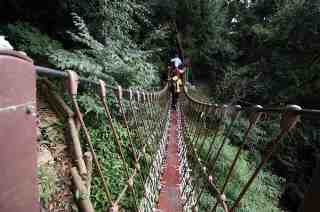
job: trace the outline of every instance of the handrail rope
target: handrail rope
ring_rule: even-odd
[[[137,159],[137,153],[133,145],[132,137],[131,132],[129,128],[128,120],[127,119],[124,110],[122,100],[122,90],[121,86],[118,86],[117,98],[121,114],[121,115],[123,119],[125,124],[125,128],[126,128],[129,140],[129,147],[135,161],[136,163]]]
[[[154,104],[151,104],[151,100],[148,96],[147,97],[145,93],[143,93],[143,98],[144,96],[142,103],[143,103],[142,106],[146,109],[141,111],[143,113],[142,116],[148,115],[147,116],[151,119],[151,121],[152,119],[154,124],[154,120],[153,116],[154,117],[153,113],[146,114],[148,113],[148,110],[150,112],[152,106],[154,106]],[[147,198],[148,200],[147,200],[149,205],[151,205],[150,200],[149,202],[149,198]],[[124,115],[123,108],[122,107],[122,112],[120,112]],[[121,194],[124,194],[125,190],[126,189],[124,189]],[[148,103],[150,104],[146,104],[146,100]],[[135,170],[134,174],[135,176],[136,172]],[[152,129],[154,128],[151,128],[148,130]],[[121,96],[120,94],[118,97]],[[154,169],[154,167],[151,168]],[[140,160],[140,155],[139,158]],[[121,99],[120,97],[119,99]],[[155,136],[157,136],[156,134]],[[120,105],[120,102],[119,103]],[[121,111],[121,108],[120,109]],[[123,117],[125,118],[124,116]],[[129,130],[129,127],[128,128]]]
[[[146,122],[145,118],[144,120],[144,114],[145,110],[142,109],[142,107],[146,107],[145,106],[140,99],[141,96],[140,95],[139,91],[137,91],[137,99],[138,97],[137,105],[140,105],[141,107],[138,106],[137,111],[138,114],[139,112],[139,117],[143,117],[142,119],[141,119],[144,130],[144,134],[143,136],[148,138],[147,141],[148,146],[151,147],[150,151],[154,151],[155,147],[152,142],[152,139],[150,142],[150,139],[152,138],[148,137],[147,132],[150,132],[150,130],[148,126],[149,126]]]
[[[145,126],[147,130],[150,134],[150,136],[151,140],[154,139],[156,140],[158,137],[159,136],[157,131],[153,130],[155,128],[153,128],[155,124],[155,123],[151,121],[151,125],[145,122],[149,121],[148,120],[148,117],[147,119],[143,119],[145,124]],[[147,106],[149,106],[147,102],[146,104],[146,97],[144,92],[142,92],[143,99],[142,104],[145,109],[141,112],[145,114],[145,116],[148,116],[148,113],[150,113],[150,108]],[[152,144],[155,151],[155,149],[157,144],[151,141],[152,142]],[[148,135],[149,134],[145,135],[148,136]]]
[[[139,134],[138,138],[142,138],[143,136],[140,129],[137,118],[136,114],[136,110],[134,108],[134,102],[133,104],[134,97],[131,89],[130,91],[129,108],[131,111],[131,112],[136,129],[136,134]],[[140,145],[141,152],[138,153],[138,157],[137,158],[138,162],[135,163],[135,167],[137,167],[137,170],[140,171],[140,166],[139,162],[141,157],[142,157],[142,153],[143,153],[146,146],[149,145],[148,142],[146,142],[142,145]],[[141,173],[140,177],[140,181],[143,183],[145,180],[144,176]]]
[[[133,156],[135,162],[134,166],[135,166],[134,170],[131,176],[130,175],[128,165],[125,160],[121,144],[119,140],[118,145],[119,154],[123,162],[128,180],[128,183],[119,195],[117,199],[113,201],[108,182],[102,172],[101,165],[98,160],[87,128],[85,124],[76,98],[78,85],[80,83],[88,83],[98,87],[99,83],[95,81],[79,77],[76,73],[72,71],[64,72],[37,66],[37,74],[41,76],[64,78],[69,78],[69,93],[75,110],[75,114],[79,120],[80,125],[84,132],[85,139],[89,147],[92,154],[94,163],[98,170],[98,174],[102,181],[103,189],[111,206],[110,211],[116,211],[119,209],[117,204],[127,190],[132,188],[135,207],[138,211],[138,205],[136,195],[133,186],[133,179],[138,173],[140,169],[139,160],[144,152],[142,150],[137,157],[137,153],[134,148],[131,132],[123,107],[120,96],[120,89],[118,86],[118,102],[121,114],[128,134],[130,151]],[[166,92],[169,86],[165,86],[161,91],[155,92],[143,92],[143,100],[138,108],[143,118],[142,121],[145,128],[144,132],[148,132],[153,135],[154,139],[161,135],[161,128],[165,122],[165,118],[157,122],[155,120],[162,115],[155,111],[156,106],[155,102],[160,104],[163,98],[167,98]],[[109,117],[109,123],[113,130],[114,138],[120,139],[115,133],[116,132],[113,127],[112,116]],[[110,86],[101,86],[100,84],[101,89],[111,89],[116,93],[117,88]],[[125,96],[132,96],[132,89],[124,90]],[[147,124],[144,119],[149,117],[153,124],[153,125]],[[136,114],[134,111],[133,118],[136,125],[138,126]],[[162,110],[162,107],[159,112],[166,111],[168,107],[167,103]],[[134,110],[130,97],[130,104],[129,109]],[[105,99],[102,100],[104,106],[107,106]],[[150,140],[151,138],[145,135],[146,140]],[[149,143],[147,142],[142,146],[144,147]],[[154,147],[156,145],[153,141]],[[141,129],[138,129],[139,133]],[[143,110],[140,106],[144,108]]]
[[[208,185],[213,188],[218,197],[218,200],[222,205],[224,209],[224,211],[228,211],[228,209],[224,201],[221,197],[221,195],[218,189],[214,184],[211,176],[208,174],[207,169],[202,163],[200,158],[197,152],[193,147],[187,135],[185,135],[186,143],[190,152],[194,157],[194,161],[196,161],[199,166],[201,171],[202,171],[202,174],[206,176],[207,181]],[[192,193],[195,188],[195,185],[190,192],[187,199],[184,204],[186,204],[188,201]],[[200,192],[200,196],[199,194],[198,197],[196,201],[197,204],[198,202],[201,197],[204,188],[202,188]],[[200,175],[198,175],[198,177],[196,181],[199,181]],[[184,124],[183,128],[187,128],[186,124],[185,126]],[[185,129],[184,132],[187,132]],[[196,206],[195,204],[194,207]],[[189,141],[187,141],[188,139]]]
[[[116,207],[118,204],[122,196],[128,188],[132,189],[133,195],[134,193],[134,191],[132,179],[130,176],[130,173],[129,168],[123,153],[122,144],[123,142],[121,138],[118,134],[115,128],[113,123],[113,119],[109,108],[107,103],[105,99],[106,95],[105,84],[101,79],[100,84],[101,90],[100,97],[101,95],[101,100],[103,104],[106,116],[107,116],[109,124],[112,130],[113,135],[116,142],[116,146],[118,147],[118,154],[119,154],[125,168],[125,172],[127,176],[128,180],[127,184],[125,187],[118,197],[115,202],[114,202],[112,207]],[[135,206],[137,209],[137,201],[134,195],[134,200]],[[136,169],[135,168],[134,173],[136,173]]]
[[[281,125],[282,133],[272,142],[272,146],[273,150],[276,148],[275,145],[277,143],[283,138],[295,124],[299,113],[300,107],[296,106],[288,106],[286,110],[287,112],[282,113],[283,119],[287,121],[281,121]],[[241,192],[238,197],[231,210],[234,210],[237,206],[237,205],[241,200],[243,196],[246,192],[248,188],[256,177],[271,155],[271,150],[261,163],[256,169],[254,173],[250,179],[246,184]],[[256,123],[262,113],[258,112],[261,106],[257,107],[254,112],[252,112],[249,118],[250,122],[249,126],[245,134],[244,141],[247,140],[248,134],[253,127]],[[233,161],[221,190],[222,195],[233,171],[235,164],[239,157],[240,152],[244,144],[238,148],[239,149]],[[225,142],[223,142],[228,135],[230,130],[230,125],[225,134],[225,137],[220,146],[218,152],[214,158],[214,163],[212,169],[214,166]],[[239,116],[240,112],[236,107],[235,109],[235,113],[231,122],[232,123],[235,118]],[[212,211],[216,211],[217,204],[215,204]],[[192,148],[196,155],[197,150],[194,149],[195,147]],[[291,114],[289,118],[286,118],[287,114]],[[192,120],[195,116],[190,116]],[[292,125],[289,128],[288,125]],[[188,103],[191,104],[191,102]],[[200,194],[201,196],[201,191]]]
[[[226,112],[225,108],[221,108],[218,113],[220,117],[219,117],[217,125],[218,125],[216,130],[212,139],[207,153],[205,157],[208,161],[210,156],[210,155],[213,149],[212,149],[215,143],[221,126],[222,126],[222,122],[224,121],[225,116],[225,112]]]
[[[107,181],[102,172],[101,166],[98,160],[88,131],[85,124],[76,98],[77,94],[78,85],[79,79],[78,81],[78,76],[75,72],[69,71],[68,70],[69,80],[69,86],[68,86],[71,99],[76,110],[76,114],[78,119],[79,119],[80,123],[85,135],[85,139],[87,143],[89,146],[95,165],[97,168],[99,176],[101,179],[103,184],[103,188],[109,202],[112,203],[112,198],[111,193],[109,190]]]
[[[197,141],[200,136],[200,131],[201,131],[204,129],[196,128],[194,133],[191,133],[191,135],[194,134],[194,137],[190,139],[191,141],[191,143],[197,142]],[[199,119],[201,119],[202,113],[200,113],[199,117],[198,115]],[[185,186],[182,192],[183,194],[186,188],[186,186]],[[196,139],[195,141],[194,138],[197,134],[198,135]],[[192,121],[191,123],[193,123]],[[197,130],[198,129],[200,130]],[[184,178],[184,175],[183,176]]]
[[[61,70],[53,69],[41,66],[37,66],[36,64],[35,69],[36,67],[36,72],[38,75],[39,76],[43,76],[51,78],[59,78],[68,79],[69,76],[67,72]],[[93,85],[98,88],[99,88],[99,81],[97,81],[81,77],[80,76],[78,80],[79,82],[80,83]],[[168,87],[168,85],[165,85],[161,90],[153,92],[145,92],[148,93],[153,93],[156,95],[160,95],[160,96],[164,95],[167,91]],[[118,88],[115,86],[106,85],[107,90],[108,89],[112,89],[113,91],[117,91]],[[125,96],[129,96],[130,94],[130,89],[123,89],[123,93]]]
[[[144,117],[141,119],[145,130],[145,132],[147,132],[144,137],[146,137],[152,143],[146,142],[146,144],[150,145],[150,143],[153,147],[153,148],[149,150],[155,151],[156,149],[157,143],[156,145],[153,141],[158,135],[157,131],[152,130],[155,129],[149,125],[146,121],[145,119],[148,111],[150,111],[149,105],[154,106],[153,104],[146,104],[146,98],[142,98],[141,97],[142,101],[138,100],[141,99],[138,91],[138,99],[137,103],[143,106],[144,109],[143,109],[139,107],[138,108],[137,112],[139,112],[141,117]],[[153,190],[156,190],[155,186],[154,181],[149,174],[147,180],[146,178],[146,183],[150,182]],[[145,195],[145,197],[149,206],[149,209],[153,207],[151,203],[151,201],[155,201],[150,199],[150,195]],[[156,168],[154,167],[155,163],[152,163],[150,168],[151,170],[152,175],[156,173]],[[166,115],[163,119],[159,119],[160,121],[159,126],[163,126],[162,122],[163,123],[167,121]],[[159,104],[161,100],[160,96],[156,96],[158,97],[154,98]],[[163,109],[162,111],[167,111],[167,104]],[[156,119],[152,119],[154,124]],[[144,96],[142,92],[142,97],[146,97]],[[159,128],[159,132],[163,132],[160,130]],[[159,116],[160,118],[160,113]],[[147,136],[150,135],[152,136]]]
[[[201,113],[201,117],[202,121],[200,122],[200,126],[198,126],[199,132],[198,130],[198,134],[200,134],[204,127],[202,125],[206,123],[205,121],[206,119],[206,114],[208,111],[206,107],[204,108],[204,112]],[[202,144],[200,144],[200,150],[194,149],[194,150],[197,155],[197,152],[201,152],[204,141],[208,138],[208,134],[205,134],[204,138],[203,139]],[[199,201],[204,191],[202,188],[200,191],[200,196],[199,194],[195,204],[196,205]],[[190,143],[196,146],[193,148],[197,148],[196,147],[198,143],[197,140],[199,137],[199,135],[195,142],[192,142]],[[211,151],[212,143],[214,142],[211,142],[211,145],[207,154]],[[207,170],[208,169],[204,166],[205,167],[200,167],[205,170]],[[192,194],[194,187],[190,193],[189,198],[191,194],[191,192]],[[216,131],[215,136],[216,138],[217,132],[217,131]],[[197,156],[198,161],[199,160],[199,156]],[[201,106],[197,104],[198,108],[199,107]],[[224,111],[225,110],[222,110],[222,114]],[[201,107],[200,110],[201,112]],[[229,128],[231,129],[230,126]],[[205,164],[207,163],[206,161]],[[187,200],[186,203],[188,200],[187,198]],[[222,120],[221,118],[220,120]],[[227,131],[229,131],[228,129]],[[226,134],[228,134],[227,132]],[[214,139],[215,141],[215,138]],[[208,161],[208,158],[207,159]]]
[[[213,180],[212,176],[209,175],[207,171],[207,167],[203,165],[195,147],[193,147],[194,144],[189,141],[187,144],[189,146],[189,150],[194,157],[194,161],[196,161],[202,173],[202,175],[204,175],[208,182],[207,183],[216,191],[214,192],[218,194],[218,202],[220,202],[226,212],[228,209],[226,205],[221,197],[221,193],[216,186],[213,181]],[[196,205],[199,201],[204,191],[204,188],[202,187],[198,196],[195,204],[194,207],[196,207]],[[195,185],[192,190],[189,193],[189,195],[187,201],[185,201],[185,205],[187,203],[195,187]],[[201,176],[199,174],[196,181],[198,181]],[[188,138],[188,134],[184,137]],[[187,127],[187,125],[183,126],[186,127]],[[200,128],[200,126],[197,127]],[[203,119],[203,116],[202,117]]]
[[[256,177],[262,168],[269,159],[274,151],[282,138],[293,128],[299,119],[301,115],[320,115],[320,110],[306,109],[302,109],[301,107],[294,105],[289,105],[285,107],[271,107],[263,108],[258,105],[247,107],[242,107],[236,106],[236,118],[239,116],[240,112],[248,112],[251,114],[249,118],[249,125],[245,133],[243,143],[239,148],[237,153],[232,163],[226,178],[224,182],[221,191],[222,195],[231,176],[232,172],[242,150],[247,140],[248,135],[250,131],[256,124],[259,118],[261,113],[278,113],[282,114],[282,118],[280,124],[281,131],[279,135],[271,141],[271,148],[261,162],[249,180],[244,186],[234,204],[230,210],[230,212],[233,212]],[[221,108],[225,107],[227,109],[234,108],[234,105],[215,104],[211,104],[207,102],[203,102],[198,100],[194,98],[188,93],[187,87],[184,83],[183,91],[189,103],[190,109],[192,104],[196,104],[206,106],[210,108]],[[219,156],[224,145],[226,140],[225,140],[229,132],[227,132],[224,139],[220,145],[219,149],[214,159],[214,163],[212,168],[214,168],[216,162]],[[177,39],[178,47],[183,55],[182,44],[177,27],[176,25],[175,28],[177,35]],[[216,211],[218,201],[213,207],[212,211]],[[232,123],[236,119],[232,119],[231,123],[228,130],[232,131],[231,130]],[[195,151],[194,146],[190,148],[197,154],[197,151]],[[198,158],[197,162],[201,163],[200,157]],[[186,76],[184,76],[184,82],[186,82]],[[192,145],[194,143],[187,143],[188,145]],[[184,131],[191,133],[187,129]],[[222,196],[218,195],[218,200]],[[194,116],[190,115],[191,120]],[[190,138],[190,134],[186,138]],[[191,123],[191,130],[193,129]],[[213,182],[212,177],[211,180]]]
[[[148,138],[146,140],[147,142],[145,143],[149,146],[150,150],[154,152],[156,148],[156,146],[152,141],[152,137],[155,137],[154,133],[146,122],[145,118],[142,118],[142,122],[144,129],[145,135],[144,133],[144,137]],[[140,101],[140,94],[137,90],[137,95],[138,99],[137,103],[141,105],[142,107],[138,107],[138,108],[137,112],[141,115],[138,116],[142,117],[146,116],[145,115],[146,110],[142,109],[143,106],[145,108],[146,106],[144,102],[142,101]],[[145,194],[145,198],[146,198],[150,208],[152,208],[152,204],[150,199],[148,195],[147,197]],[[155,168],[153,165],[155,164],[150,164],[149,168],[153,174],[155,172]],[[150,175],[148,175],[146,180],[144,181],[149,182],[147,181],[152,182],[154,181],[152,180]],[[154,188],[154,187],[153,183],[151,183],[152,187]],[[153,135],[151,136],[148,136],[148,134],[150,135]],[[152,148],[150,148],[150,146],[151,144]],[[145,147],[143,151],[145,152]]]
[[[256,107],[258,105],[253,105],[255,106],[246,107],[242,107],[237,110],[239,110],[245,112],[270,112],[279,113],[288,112],[288,111],[296,113],[298,115],[320,115],[320,110],[314,109],[308,109],[294,110],[289,107],[272,107],[268,108],[260,107],[262,108]],[[192,97],[187,90],[187,88],[188,87],[184,86],[184,93],[189,101],[190,101],[197,104],[204,105],[215,108],[216,107],[223,107],[227,104],[212,104],[207,102],[203,102]],[[227,107],[233,107],[233,105],[227,105]]]
[[[233,125],[235,121],[238,117],[240,113],[242,108],[240,106],[236,105],[231,107],[235,109],[235,114],[236,114],[233,118],[230,125],[229,126],[222,142],[220,146],[218,151],[214,157],[214,162],[212,168],[214,168],[216,162],[226,141],[226,139],[230,133]],[[254,106],[244,111],[249,111],[253,113],[262,113],[260,112],[265,111],[272,112],[270,111],[284,112],[282,111],[290,112],[297,115],[300,114],[300,110],[296,110],[296,108],[288,107],[283,110],[282,109],[276,110],[271,108],[264,110],[264,109],[260,107]],[[208,106],[212,108],[227,108],[231,106],[221,105],[202,104],[202,102],[192,101],[191,102],[189,97],[188,99],[188,94],[189,93],[185,92],[187,99],[192,103],[196,105]],[[229,171],[229,172],[226,179],[221,193],[223,194],[226,185],[230,177],[232,171],[234,167],[232,167]],[[237,201],[239,202],[243,196],[246,191],[247,190],[243,190],[241,194],[240,192],[239,198],[236,202],[238,205]],[[198,127],[191,126],[191,130],[195,133],[197,132],[196,129]],[[311,111],[316,111],[314,110],[306,110],[302,112],[304,113],[308,113]],[[209,150],[213,147],[211,146],[208,151],[207,155],[210,155],[211,150]],[[197,201],[198,202],[201,195],[202,195],[202,190],[199,195]],[[198,113],[201,114],[201,113],[197,112],[202,109],[200,108],[194,110]],[[212,211],[216,210],[217,205],[216,203]],[[193,125],[194,125],[199,122],[197,121],[193,121]],[[249,181],[249,182],[245,185],[249,187],[249,185],[247,184],[253,183]],[[252,181],[254,180],[255,176],[252,176]],[[239,156],[236,156],[235,161],[237,160]],[[192,140],[194,140],[195,136],[194,134]],[[198,115],[198,121],[200,116],[202,115]],[[215,138],[216,136],[218,134],[215,134]],[[199,128],[197,135],[199,132]],[[236,206],[232,207],[235,208]],[[209,160],[209,158],[206,159]],[[191,191],[190,194],[192,193]]]
[[[191,201],[191,206],[195,199],[191,197],[196,194],[194,194],[193,191],[195,190],[195,186],[191,186],[194,184],[190,183],[196,181],[196,179],[192,179],[192,175],[190,173],[194,170],[187,168],[190,166],[186,166],[185,169],[184,171],[183,169],[183,175],[182,179],[184,179],[183,186],[182,190],[183,188],[182,196],[184,199],[183,207],[186,207],[185,211],[186,210],[188,210],[188,203],[190,199]],[[184,150],[185,159],[190,162],[191,161],[195,160],[195,159],[190,158],[190,144],[189,146],[185,139],[183,139],[185,145],[182,145],[185,147]],[[181,128],[182,136],[185,137],[187,137],[183,134],[188,134],[187,130],[183,131],[184,127],[186,129],[187,122],[185,117],[184,119],[185,110],[184,113],[181,113]],[[189,188],[188,189],[188,190],[185,189]],[[188,159],[189,157],[189,161]]]
[[[204,119],[204,123],[202,124],[206,124],[206,127],[204,127],[204,136],[201,137],[203,138],[199,140],[202,142],[199,142],[200,147],[199,148],[199,152],[201,152],[205,144],[205,142],[214,132],[213,130],[209,130],[214,126],[213,123],[213,119],[210,119],[210,116],[214,111],[210,110],[210,109],[209,107],[207,114],[208,115],[207,117],[205,113]],[[209,117],[209,120],[206,119],[208,119]]]
[[[236,110],[232,117],[231,116],[231,121],[227,129],[225,130],[224,131],[224,137],[219,147],[218,151],[214,157],[213,159],[213,163],[211,164],[210,168],[212,171],[215,167],[215,165],[220,155],[222,150],[226,143],[227,139],[229,136],[232,130],[237,119],[239,118],[240,113],[241,112]],[[212,158],[211,157],[207,159],[208,161]],[[208,155],[210,154],[209,152]]]
[[[128,120],[127,119],[123,108],[122,99],[122,90],[121,86],[118,86],[118,91],[117,96],[118,102],[120,109],[121,114],[124,121],[128,136],[129,140],[129,144],[131,151],[133,155],[134,161],[135,163],[139,164],[139,159],[137,155],[137,153],[133,145],[133,143],[131,135],[131,131],[129,128]],[[133,184],[134,183],[133,181],[138,172],[138,166],[135,166],[134,171],[131,177],[127,176],[129,177],[127,187],[123,189],[123,194],[127,189],[132,190],[132,192],[136,208],[137,212],[138,210],[138,203],[137,196],[134,189]],[[120,194],[119,197],[117,200],[117,202],[120,198]]]
[[[151,99],[148,97],[150,97],[149,93],[147,96],[144,92],[143,94],[143,106],[145,109],[146,110],[141,111],[145,114],[151,119],[152,123],[155,123],[154,114],[153,112],[149,113],[151,112],[149,111],[153,111],[152,107],[156,104],[151,104]],[[147,102],[149,104],[144,104]],[[149,129],[154,129],[153,127]],[[150,201],[148,201],[149,203],[150,205]],[[124,114],[124,112],[121,113]],[[157,135],[158,134],[154,135],[157,136]],[[154,167],[151,168],[154,169]],[[119,99],[121,99],[120,97]],[[158,128],[157,126],[156,128]],[[123,109],[122,110],[123,112]]]
[[[148,173],[152,174],[150,175],[148,175],[148,179],[146,181],[146,185],[149,185],[149,189],[150,187],[151,191],[155,191],[159,188],[158,187],[154,187],[156,186],[155,181],[151,176],[152,175],[156,175],[154,176],[158,179],[160,178],[159,171],[158,173],[155,166],[158,166],[159,168],[159,163],[157,164],[153,162],[150,169],[151,171]],[[145,198],[149,207],[150,210],[151,208],[152,210],[153,206],[151,203],[151,201],[155,202],[155,196],[156,195],[148,193],[150,192],[148,189],[148,192],[145,192]],[[164,120],[161,122],[165,122],[167,126],[168,120],[167,115],[168,115],[167,111],[168,107],[167,106],[169,104],[165,104],[167,105],[164,107],[163,106],[163,111],[165,111],[165,117],[161,120]],[[163,142],[161,142],[160,149],[160,158],[162,154],[163,156],[164,149],[162,145],[163,145]],[[167,135],[163,134],[162,137],[161,141],[163,141],[163,138]],[[159,103],[161,99],[157,98],[157,100]],[[155,156],[158,157],[158,156],[159,155]],[[167,103],[167,101],[165,102]],[[156,181],[158,182],[158,180]]]
[[[259,121],[262,114],[261,112],[255,113],[257,112],[254,112],[249,115],[249,124],[244,134],[243,141],[238,150],[235,156],[229,169],[229,171],[226,177],[222,187],[221,190],[222,194],[224,192],[231,177],[232,173],[239,158],[240,154],[242,150],[246,144],[247,143],[250,131],[255,127],[258,121]],[[216,211],[217,205],[216,203],[212,211]]]
[[[196,150],[199,152],[201,152],[204,145],[206,139],[209,137],[210,133],[209,127],[202,127],[200,128],[199,126],[199,130],[198,134],[197,132],[198,136],[195,142],[192,142],[191,140],[191,144],[194,144],[196,146],[200,137],[201,132],[202,133],[205,135],[202,137],[202,142],[199,142],[200,147],[198,147],[200,148]],[[211,111],[207,108],[205,108],[205,112],[202,116],[202,122],[200,122],[204,125],[206,122],[206,115],[209,115],[210,112],[213,112]],[[213,141],[210,143],[212,144],[214,140],[213,138]],[[183,188],[185,189],[187,187]],[[207,163],[206,161],[205,163]],[[183,191],[184,193],[184,189]]]
[[[282,114],[282,118],[280,124],[281,131],[275,138],[271,140],[270,144],[271,148],[269,149],[264,157],[250,178],[247,183],[243,188],[231,209],[231,212],[233,212],[237,206],[250,186],[261,170],[270,158],[271,156],[278,146],[283,137],[293,128],[294,128],[296,124],[299,120],[301,115],[297,115],[297,113],[291,111],[296,111],[301,110],[301,107],[297,106],[288,106],[290,110],[287,110],[290,112],[286,112]]]

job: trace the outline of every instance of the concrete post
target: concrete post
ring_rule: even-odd
[[[18,52],[10,50],[0,50],[0,211],[7,212],[40,212],[39,206],[36,161],[37,157],[36,110],[36,75],[33,61],[26,56]]]

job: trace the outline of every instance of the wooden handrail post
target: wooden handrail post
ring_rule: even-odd
[[[32,60],[23,54],[12,50],[0,50],[0,211],[13,212],[40,212],[38,196],[37,167],[37,135],[36,130],[37,126],[36,107],[36,77],[35,68]]]

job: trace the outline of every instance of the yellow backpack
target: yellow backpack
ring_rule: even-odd
[[[171,79],[174,81],[175,85],[176,93],[180,93],[181,91],[180,85],[181,87],[182,84],[182,80],[177,76],[175,76]]]

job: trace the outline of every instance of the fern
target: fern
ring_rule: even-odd
[[[104,45],[93,38],[88,29],[83,19],[75,13],[72,13],[74,24],[76,28],[75,32],[68,32],[72,39],[81,46],[85,47],[85,49],[81,49],[81,57],[89,56],[94,59],[89,61],[91,65],[93,60],[97,65],[98,69],[93,66],[86,72],[89,72],[95,76],[105,76],[103,75],[111,76],[123,85],[126,86],[137,86],[142,85],[149,86],[153,84],[158,83],[156,67],[150,63],[146,62],[147,58],[146,54],[142,51],[138,49],[124,48],[116,41],[110,39],[108,43]]]

